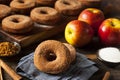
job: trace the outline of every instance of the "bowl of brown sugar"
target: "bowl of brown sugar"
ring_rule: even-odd
[[[19,54],[19,53],[21,49],[21,45],[20,47],[19,43],[15,42],[9,42],[5,41],[7,42],[0,42],[0,57],[5,57],[12,56],[18,54]]]

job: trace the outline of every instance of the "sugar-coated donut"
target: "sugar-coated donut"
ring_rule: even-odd
[[[70,16],[74,15],[78,15],[82,9],[82,5],[80,1],[76,0],[57,0],[55,3],[55,9],[59,11],[61,14],[66,15],[70,15]]]
[[[11,8],[8,6],[1,4],[0,5],[0,23],[2,19],[7,16],[11,13]]]
[[[67,43],[62,43],[69,49],[71,58],[69,59],[71,59],[71,63],[75,60],[76,56],[76,50],[72,45]]]
[[[58,0],[36,0],[36,5],[39,6],[54,6],[54,3]]]
[[[51,24],[55,24],[60,21],[61,17],[57,10],[53,9],[55,8],[47,7],[38,7],[36,8],[35,8],[32,10],[30,15],[33,21],[34,21],[41,24],[49,24],[47,25]]]
[[[70,53],[67,47],[62,43],[58,41],[54,40],[46,40],[39,44],[35,50],[34,57],[34,64],[38,70],[45,72],[45,73],[56,74],[63,72],[68,69],[68,68],[70,64],[70,59],[69,61],[70,57]]]
[[[12,2],[11,0],[10,7],[11,7],[13,12],[21,14],[29,14],[32,8],[33,9],[35,6],[35,1],[33,0],[13,0]]]
[[[33,27],[33,23],[30,17],[22,15],[12,15],[10,16],[9,16],[3,19],[2,22],[2,29],[5,31],[12,33],[25,33],[31,31]]]

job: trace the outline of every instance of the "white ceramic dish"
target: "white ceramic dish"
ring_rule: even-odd
[[[114,47],[104,47],[106,48],[99,49],[97,56],[97,58],[109,66],[115,66],[119,64],[120,64],[120,50],[118,48]]]

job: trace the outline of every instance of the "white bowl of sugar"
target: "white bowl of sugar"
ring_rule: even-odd
[[[119,48],[113,47],[104,47],[106,48],[102,48],[98,50],[98,55],[97,55],[99,60],[100,60],[106,64],[110,66],[114,66],[120,64],[120,52]]]

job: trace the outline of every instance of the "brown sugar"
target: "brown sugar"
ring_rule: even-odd
[[[7,42],[1,42],[0,45],[0,56],[10,56],[16,54],[16,53],[18,50],[18,48],[13,44],[15,43]]]

